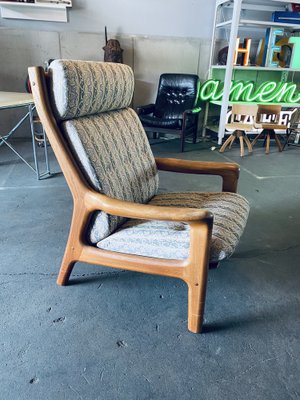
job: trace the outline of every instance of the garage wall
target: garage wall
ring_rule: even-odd
[[[215,0],[130,0],[126,1],[122,0],[72,0],[73,6],[69,13],[69,23],[56,23],[44,22],[0,19],[0,26],[20,29],[24,29],[54,31],[104,32],[104,26],[107,25],[110,32],[115,32],[121,35],[141,35],[187,37],[210,38],[211,34],[213,16]]]
[[[105,42],[104,34],[98,33],[39,31],[0,28],[0,50],[1,54],[0,67],[0,90],[11,91],[24,91],[28,65],[43,65],[44,61],[50,58],[59,58],[93,60],[102,61],[104,53],[102,49]],[[207,39],[174,37],[130,35],[117,35],[111,34],[110,38],[116,37],[124,50],[124,62],[133,68],[136,80],[135,85],[134,106],[154,101],[159,77],[161,73],[168,72],[194,73],[199,75],[201,79],[205,79],[207,75],[210,41]],[[6,130],[22,112],[18,111],[1,111],[0,126],[1,131]],[[28,135],[29,130],[27,128],[20,131],[20,135]]]

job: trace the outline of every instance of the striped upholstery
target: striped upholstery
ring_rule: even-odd
[[[62,130],[80,166],[88,181],[95,190],[114,198],[141,203],[146,203],[157,193],[158,185],[158,177],[156,165],[145,133],[138,117],[132,109],[127,108],[119,111],[112,111],[98,115],[70,120],[62,122]],[[93,217],[87,233],[88,238],[91,243],[96,243],[114,231],[121,223],[126,222],[124,218],[109,215],[103,212],[96,212]]]
[[[121,64],[57,60],[51,63],[50,74],[50,86],[52,90],[52,106],[58,116],[62,132],[68,142],[73,154],[88,182],[95,190],[114,198],[140,203],[146,203],[157,193],[158,185],[158,175],[156,166],[146,134],[136,113],[128,107],[131,101],[134,87],[132,70],[128,66]],[[103,212],[98,212],[93,215],[87,234],[89,241],[94,244],[106,237],[123,223],[126,219],[109,215]]]
[[[151,205],[182,207],[205,208],[212,212],[214,216],[214,220],[210,261],[219,261],[225,258],[230,257],[238,243],[245,227],[249,211],[249,205],[246,199],[238,194],[230,193],[166,193],[155,196],[150,202]],[[188,257],[189,251],[189,225],[182,223],[134,220],[128,220],[119,230],[97,244],[98,248],[109,250],[152,257],[171,259],[184,259]]]
[[[121,109],[129,106],[131,102],[134,88],[134,78],[132,69],[128,66],[123,64],[96,62],[80,61],[56,60],[51,63],[49,70],[50,84],[49,90],[52,102],[52,107],[55,114],[58,119],[65,120],[107,111]]]

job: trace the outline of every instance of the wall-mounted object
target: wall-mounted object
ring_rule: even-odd
[[[72,0],[34,0],[33,2],[28,0],[23,2],[19,1],[4,1],[0,0],[1,18],[15,19],[36,20],[40,21],[63,22],[68,22],[67,8],[72,7]]]
[[[103,47],[104,53],[104,61],[107,62],[123,63],[123,50],[118,40],[114,39],[107,39],[107,28],[105,25],[105,46]]]

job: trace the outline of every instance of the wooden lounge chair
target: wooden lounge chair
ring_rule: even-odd
[[[200,332],[202,327],[208,267],[231,255],[237,244],[245,226],[249,209],[248,202],[236,192],[240,166],[232,163],[221,163],[154,158],[144,130],[137,115],[129,106],[133,95],[134,81],[133,73],[129,66],[120,64],[77,61],[55,60],[50,66],[48,74],[40,67],[30,67],[29,71],[35,103],[38,113],[73,196],[74,208],[69,237],[57,282],[60,286],[67,284],[74,265],[77,261],[183,279],[188,284],[188,329],[193,332]],[[223,193],[168,193],[158,194],[158,169],[182,173],[220,175],[223,180]]]

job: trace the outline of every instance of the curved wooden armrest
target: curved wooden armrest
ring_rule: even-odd
[[[90,212],[100,210],[112,215],[136,219],[154,220],[186,222],[207,221],[213,218],[212,213],[204,209],[170,207],[136,203],[115,199],[93,191],[88,191],[84,198],[85,205]]]
[[[155,158],[156,164],[159,170],[169,171],[183,173],[198,174],[217,175],[222,177],[223,181],[222,190],[225,192],[231,192],[235,193],[237,190],[237,185],[239,174],[240,169],[238,164],[234,163],[210,162],[195,161],[170,158]]]

